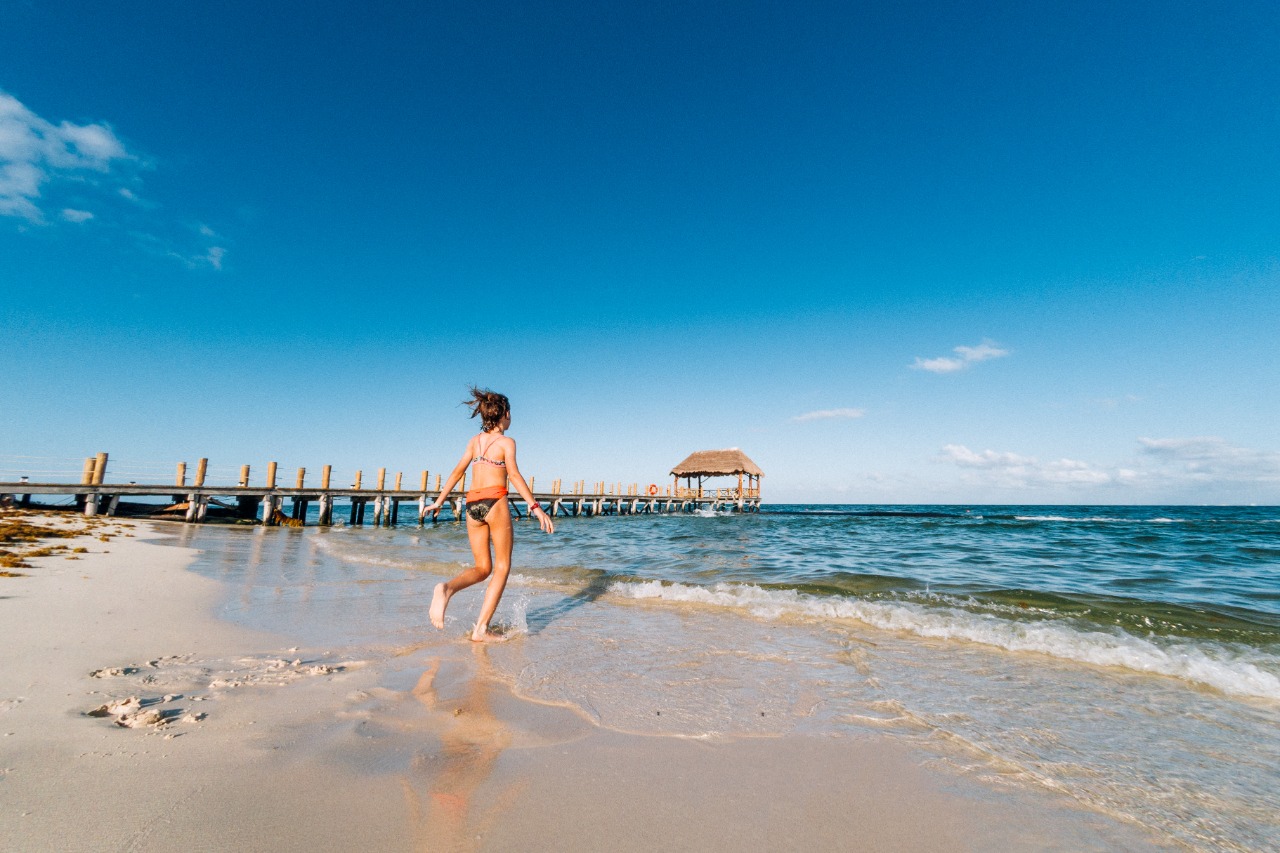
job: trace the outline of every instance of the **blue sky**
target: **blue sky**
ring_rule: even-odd
[[[0,377],[0,474],[69,469],[101,449],[129,479],[170,478],[174,462],[206,456],[228,481],[241,464],[419,471],[450,466],[474,425],[457,404],[472,381],[511,395],[523,469],[540,479],[656,481],[691,450],[739,445],[766,470],[766,499],[839,502],[1280,503],[1280,12],[1266,3],[737,3],[224,3],[199,11],[161,3],[31,3],[0,12],[0,331],[10,364]]]

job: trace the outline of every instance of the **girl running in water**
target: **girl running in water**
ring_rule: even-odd
[[[443,629],[445,612],[451,597],[457,592],[489,578],[479,618],[471,634],[473,642],[491,642],[505,639],[489,630],[489,625],[503,593],[510,571],[513,537],[507,485],[509,480],[547,534],[554,533],[554,523],[536,501],[517,467],[515,441],[504,434],[511,421],[510,403],[505,395],[471,387],[471,399],[466,403],[472,410],[472,417],[481,416],[482,432],[472,438],[434,503],[427,507],[427,512],[438,512],[469,466],[473,467],[471,488],[465,493],[467,530],[475,565],[447,582],[435,585],[429,619],[437,629]]]

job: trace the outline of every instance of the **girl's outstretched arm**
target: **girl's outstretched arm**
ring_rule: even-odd
[[[554,533],[554,523],[550,517],[535,500],[530,489],[519,471],[516,459],[516,447],[513,438],[507,451],[505,460],[509,479],[519,495],[524,499],[530,508],[530,512],[535,514],[543,531],[549,534]]]
[[[448,478],[436,500],[426,508],[425,513],[438,512],[443,506],[447,497],[454,487],[462,478],[473,456],[472,449],[473,437],[468,443],[458,463]]]

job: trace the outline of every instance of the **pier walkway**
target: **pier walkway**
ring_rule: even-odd
[[[331,486],[331,466],[323,467],[319,485],[306,485],[306,469],[299,468],[293,486],[278,485],[275,462],[268,465],[264,484],[251,485],[249,466],[242,466],[239,482],[233,485],[206,484],[207,459],[200,460],[189,485],[185,463],[178,463],[173,484],[106,483],[107,453],[86,459],[80,483],[0,481],[0,495],[11,495],[18,506],[32,506],[33,496],[70,496],[85,515],[117,515],[123,501],[133,514],[178,516],[194,524],[210,519],[210,506],[216,507],[214,515],[225,520],[257,521],[267,525],[333,524],[336,517],[352,525],[371,523],[380,527],[440,520],[426,510],[440,494],[442,476],[437,474],[433,485],[429,471],[422,471],[417,488],[404,488],[402,472],[388,484],[386,469],[379,469],[375,485],[365,488],[361,471],[356,471],[355,482],[346,488]],[[552,517],[685,513],[703,510],[757,512],[760,505],[760,488],[715,488],[668,486],[576,481],[566,491],[561,480],[553,480],[551,490],[538,491],[532,478],[529,482],[535,498]],[[454,521],[463,518],[465,479],[445,503]],[[529,507],[513,490],[508,498],[514,516],[528,517]],[[128,498],[151,499],[164,498],[151,513],[138,513],[139,503],[129,503]]]

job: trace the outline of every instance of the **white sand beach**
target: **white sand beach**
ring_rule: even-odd
[[[27,516],[37,523],[84,527],[83,536],[58,541],[69,549],[33,559],[0,581],[0,613],[7,641],[0,676],[0,817],[7,849],[22,850],[726,850],[1068,850],[1161,849],[1145,831],[1074,806],[1069,794],[989,786],[941,767],[892,738],[768,737],[710,740],[621,734],[596,727],[569,709],[524,701],[492,670],[485,650],[452,636],[424,636],[422,644],[372,657],[353,650],[300,648],[291,637],[232,625],[213,616],[227,589],[188,570],[194,551],[147,540],[171,536],[176,527],[115,520]],[[421,670],[412,684],[387,684],[385,660]]]

